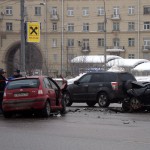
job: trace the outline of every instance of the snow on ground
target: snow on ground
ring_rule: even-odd
[[[142,81],[146,82],[150,82],[150,76],[137,76],[135,77],[137,81],[141,81],[144,82]]]

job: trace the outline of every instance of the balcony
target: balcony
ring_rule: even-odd
[[[50,17],[51,21],[58,21],[59,19],[59,18],[58,14],[53,15],[55,14],[51,14]]]
[[[143,52],[150,52],[150,45],[146,45],[142,47]]]
[[[121,18],[120,19],[120,14],[113,14],[112,16],[111,14],[111,19],[114,20],[120,20]]]
[[[114,51],[114,53],[119,52],[125,52],[125,47],[123,46],[110,46],[108,47],[107,47],[106,51],[109,52],[113,53]]]
[[[82,47],[81,50],[82,53],[89,53],[90,51],[90,47],[88,46],[86,47]]]

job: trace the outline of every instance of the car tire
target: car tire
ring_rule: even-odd
[[[91,107],[95,106],[96,102],[86,102],[86,104],[90,107]]]
[[[66,114],[66,103],[63,97],[62,100],[62,108],[60,112],[62,113],[60,114]]]
[[[11,113],[13,112],[5,112],[4,110],[3,114],[4,118],[11,118],[13,114]]]
[[[42,111],[42,116],[45,117],[49,117],[51,113],[51,109],[49,101],[46,101],[44,108]]]
[[[136,111],[141,109],[142,107],[140,100],[135,97],[132,97],[130,100],[130,111]]]
[[[107,94],[103,92],[104,93],[99,93],[98,98],[98,103],[100,107],[104,107],[104,108],[109,106],[110,102],[109,103],[108,95]]]
[[[64,93],[64,98],[66,105],[67,106],[71,106],[72,104],[70,94],[67,92]]]

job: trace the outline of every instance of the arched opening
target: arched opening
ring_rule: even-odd
[[[37,70],[41,70],[42,72],[43,64],[43,60],[42,55],[39,48],[34,44],[32,43],[26,43],[25,52],[25,65],[26,73],[30,75],[34,72],[33,71]],[[7,73],[8,71],[8,76],[12,75],[14,70],[15,69],[19,69],[21,68],[20,63],[20,49],[21,45],[20,42],[18,42],[14,44],[9,48],[5,58]]]

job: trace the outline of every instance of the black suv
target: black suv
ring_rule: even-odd
[[[90,72],[92,73],[87,73],[81,77],[76,82],[75,80],[73,84],[68,85],[67,90],[64,96],[66,103],[67,106],[71,106],[73,102],[78,103],[86,102],[88,106],[93,106],[97,103],[98,103],[100,107],[108,107],[110,103],[117,103],[122,102],[127,96],[127,92],[126,94],[127,89],[131,88],[131,83],[132,81],[136,81],[135,77],[131,74],[127,72]]]

